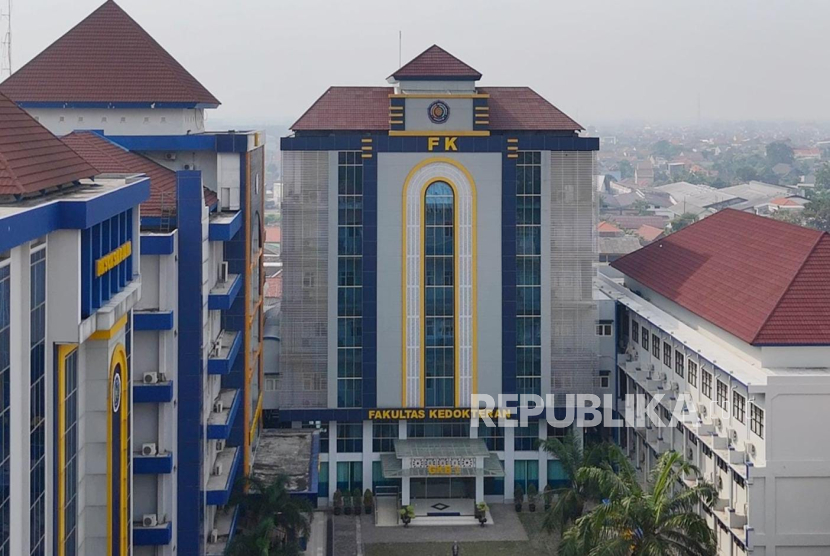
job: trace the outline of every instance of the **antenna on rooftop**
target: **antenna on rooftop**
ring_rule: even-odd
[[[12,4],[12,0],[7,0],[6,11],[0,11],[0,21],[4,30],[2,33],[2,46],[0,56],[0,79],[10,76],[13,72],[12,65],[12,26],[11,22]]]
[[[400,68],[402,65],[402,31],[399,30],[399,62],[398,67]]]

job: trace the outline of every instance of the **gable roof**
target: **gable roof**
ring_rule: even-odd
[[[665,232],[664,230],[647,224],[642,224],[635,232],[637,235],[647,242],[651,242],[663,235]]]
[[[108,0],[97,9],[2,83],[0,90],[16,102],[132,102],[151,103],[158,102],[219,105],[219,101],[189,73],[134,20],[112,0]]]
[[[645,286],[748,343],[755,345],[830,345],[830,279],[830,234],[731,209],[725,209],[616,261],[610,265]]]
[[[0,195],[26,195],[94,176],[99,171],[4,95],[0,94]]]
[[[332,86],[289,128],[295,131],[386,131],[390,130],[389,117],[389,95],[395,91],[393,87],[352,87]],[[494,131],[577,131],[584,128],[528,87],[479,87],[478,92],[489,94],[490,118],[489,128]]]
[[[392,74],[390,78],[398,81],[403,80],[469,80],[476,81],[482,78],[481,73],[436,45],[432,45],[423,52]]]
[[[104,172],[123,173],[142,173],[150,177],[151,183],[150,197],[141,204],[141,216],[159,217],[177,213],[177,186],[176,173],[152,160],[136,153],[129,151],[96,133],[89,131],[72,132],[63,138],[64,142],[69,145],[85,159]],[[218,201],[216,193],[204,187],[205,204],[210,207]]]

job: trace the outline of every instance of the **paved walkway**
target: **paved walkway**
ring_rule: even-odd
[[[309,541],[305,553],[308,556],[327,556],[326,550],[327,546],[327,522],[330,516],[325,512],[314,512],[312,521]]]
[[[494,504],[489,507],[494,523],[488,523],[486,527],[468,526],[402,527],[375,527],[372,516],[361,516],[361,529],[363,544],[393,543],[413,543],[446,542],[505,541],[527,541],[528,537],[512,505]]]

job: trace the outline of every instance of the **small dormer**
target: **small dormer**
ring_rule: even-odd
[[[415,135],[425,133],[445,133],[471,132],[475,134],[488,134],[489,118],[488,95],[477,92],[476,83],[482,77],[481,73],[436,45],[434,45],[403,66],[388,78],[388,82],[394,85],[394,93],[390,95],[390,135]]]

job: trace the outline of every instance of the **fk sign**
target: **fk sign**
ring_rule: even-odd
[[[443,137],[443,149],[441,143],[441,137],[429,137],[427,141],[428,151],[440,151],[442,150],[446,152],[454,151],[458,150],[456,143],[457,137]]]

